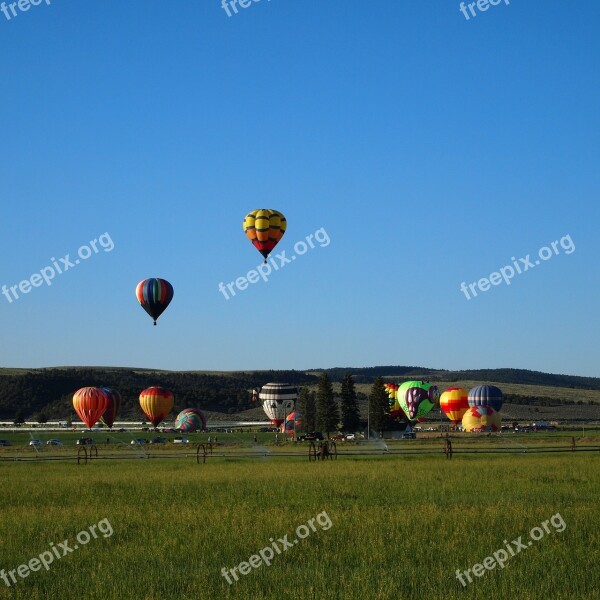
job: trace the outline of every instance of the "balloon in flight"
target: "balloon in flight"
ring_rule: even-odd
[[[281,212],[271,209],[258,209],[249,213],[245,218],[243,224],[244,233],[256,248],[263,255],[265,264],[269,255],[281,239],[285,233],[287,225],[286,218]]]
[[[173,297],[174,293],[173,287],[168,281],[158,278],[151,278],[141,281],[136,288],[136,296],[138,301],[143,308],[153,320],[155,326],[157,320],[169,305]]]

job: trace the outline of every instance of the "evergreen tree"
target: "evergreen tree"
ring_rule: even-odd
[[[377,377],[373,384],[369,400],[369,405],[370,427],[375,430],[381,432],[387,429],[389,420],[389,408],[388,395],[385,388],[382,377]]]
[[[354,432],[358,430],[360,426],[360,414],[354,382],[351,373],[346,373],[342,382],[341,391],[341,401],[342,427],[343,431],[350,432]]]
[[[327,373],[323,372],[319,379],[318,390],[316,396],[316,426],[318,431],[325,432],[329,437],[329,433],[336,430],[339,420],[339,412],[334,397],[333,387],[330,379]]]
[[[304,416],[306,431],[311,432],[315,431],[316,427],[315,420],[316,422],[316,393],[310,391],[307,387],[302,387],[296,405],[296,409]]]

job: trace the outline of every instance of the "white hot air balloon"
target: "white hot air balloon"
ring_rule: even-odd
[[[295,402],[298,396],[298,392],[296,387],[285,383],[269,383],[262,387],[259,396],[263,406],[264,411],[271,421],[271,424],[279,427],[284,421],[287,416],[294,410]]]

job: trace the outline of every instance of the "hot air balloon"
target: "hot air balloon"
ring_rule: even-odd
[[[467,390],[459,387],[451,387],[442,393],[440,399],[440,407],[445,414],[455,426],[459,424],[469,407]]]
[[[304,431],[305,425],[305,420],[302,414],[298,411],[294,411],[287,416],[284,423],[282,427],[282,432],[294,437],[296,433],[300,433]]]
[[[279,427],[284,421],[287,415],[293,411],[296,400],[298,396],[297,388],[286,383],[269,383],[262,387],[259,396],[263,404],[263,408],[266,414],[271,420],[271,424]]]
[[[414,421],[421,417],[425,416],[430,412],[438,398],[438,388],[425,381],[408,381],[399,386],[397,393],[398,404],[409,420]]]
[[[142,281],[136,286],[136,297],[142,307],[151,317],[156,327],[156,321],[168,306],[173,298],[174,292],[172,285],[167,280],[156,278],[150,278]]]
[[[112,428],[121,404],[121,399],[120,395],[117,391],[110,388],[102,388],[105,392],[107,394],[108,400],[107,408],[101,418],[101,420],[107,427]]]
[[[473,406],[468,409],[464,415],[462,421],[462,426],[465,432],[495,432],[501,430],[501,418],[498,412],[490,406]]]
[[[264,257],[265,264],[270,253],[281,239],[285,233],[287,224],[284,215],[278,211],[270,209],[259,209],[253,211],[246,216],[243,224],[243,228],[246,235],[252,243]]]
[[[188,408],[180,412],[176,418],[175,424],[175,428],[185,433],[192,433],[200,430],[201,431],[206,429],[206,419],[204,413],[198,409],[194,408]]]
[[[140,405],[147,418],[155,428],[165,418],[172,408],[174,403],[174,397],[171,391],[158,386],[154,386],[142,391],[139,398]]]
[[[468,403],[470,407],[479,406],[489,406],[498,411],[500,410],[503,404],[504,400],[502,392],[499,388],[489,385],[481,385],[473,388],[469,391],[468,398]]]
[[[86,425],[90,430],[97,422],[103,414],[107,407],[110,399],[104,389],[97,387],[84,387],[75,392],[73,396],[73,405],[75,410],[81,419]]]

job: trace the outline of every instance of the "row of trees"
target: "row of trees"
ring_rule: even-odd
[[[348,432],[356,432],[366,424],[361,418],[357,394],[352,374],[347,371],[342,380],[338,404],[331,380],[327,372],[323,372],[319,378],[317,391],[311,391],[304,386],[301,390],[296,405],[299,412],[303,414],[305,420],[307,431],[320,431],[328,434],[337,430]],[[390,423],[388,395],[381,377],[377,377],[372,387],[369,399],[369,419],[371,429],[378,431],[388,429]]]

